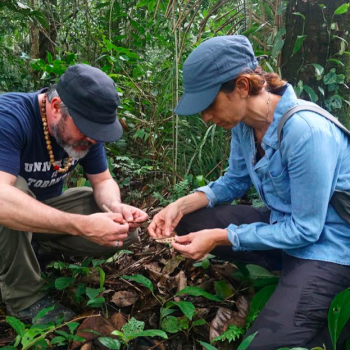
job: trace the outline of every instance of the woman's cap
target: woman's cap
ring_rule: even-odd
[[[61,99],[68,109],[69,113],[78,129],[86,136],[98,142],[110,142],[118,140],[123,135],[123,129],[117,117],[117,108],[120,102],[114,81],[99,69],[90,66],[85,64],[77,64],[66,69],[66,71],[60,78],[57,85],[57,91]]]
[[[240,73],[246,70],[253,70],[258,66],[258,62],[254,54],[251,43],[245,36],[239,35],[231,35],[227,36],[221,36],[212,38],[202,43],[189,55],[184,64],[183,69],[183,76],[185,92],[175,109],[175,113],[182,115],[190,115],[199,113],[207,108],[214,100],[219,91],[222,84],[238,77]]]

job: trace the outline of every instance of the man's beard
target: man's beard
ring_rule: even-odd
[[[89,150],[92,145],[92,143],[86,140],[82,141],[78,141],[73,144],[67,144],[64,140],[62,136],[63,134],[64,136],[65,128],[65,124],[63,116],[56,125],[51,124],[51,129],[53,136],[58,144],[58,145],[62,147],[69,156],[73,158],[80,159],[85,157],[89,151]],[[79,151],[75,150],[75,147],[79,147],[80,146],[85,147],[89,147],[88,149]]]

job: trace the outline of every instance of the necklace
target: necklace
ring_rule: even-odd
[[[44,135],[48,152],[50,159],[51,164],[52,164],[54,169],[60,173],[66,173],[71,165],[72,163],[72,158],[70,157],[69,156],[68,160],[65,165],[64,168],[61,168],[56,164],[54,156],[52,149],[49,133],[47,120],[46,111],[46,100],[47,96],[45,93],[42,103],[41,110],[41,114],[43,125]]]
[[[268,95],[267,108],[266,121],[266,125],[268,122],[269,113],[270,105],[270,92],[268,92]]]

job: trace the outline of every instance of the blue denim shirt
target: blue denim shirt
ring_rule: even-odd
[[[265,156],[255,163],[256,155],[253,129],[242,122],[232,129],[231,149],[228,172],[217,180],[196,190],[205,193],[209,201],[208,208],[241,197],[253,183],[267,207],[271,209],[270,224],[256,222],[239,226],[232,224],[228,226],[228,236],[234,251],[280,249],[291,255],[299,258],[326,261],[350,266],[350,227],[335,211],[329,202],[334,190],[350,190],[350,147],[348,137],[330,121],[315,113],[307,111],[298,112],[289,119],[283,129],[283,138],[280,151],[277,138],[277,126],[283,114],[290,108],[305,103],[297,98],[292,87],[287,83],[274,113],[274,118],[262,141],[262,147],[265,151]]]

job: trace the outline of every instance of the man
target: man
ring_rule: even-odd
[[[51,255],[59,253],[81,256],[111,253],[136,241],[138,223],[145,221],[149,217],[140,209],[121,203],[119,188],[109,172],[103,143],[118,140],[122,135],[122,129],[116,114],[119,99],[114,82],[100,70],[84,64],[78,64],[68,68],[56,86],[33,93],[9,93],[0,96],[0,284],[2,300],[6,303],[9,314],[22,318],[34,319],[39,310],[56,304],[55,308],[41,320],[42,324],[51,321],[63,313],[67,321],[74,316],[72,311],[57,303],[42,291],[44,282],[40,275],[40,268],[31,244],[32,239],[37,243],[39,255]],[[80,162],[93,188],[82,187],[70,189],[62,193],[63,180]],[[102,213],[104,207],[110,209],[108,213]]]

